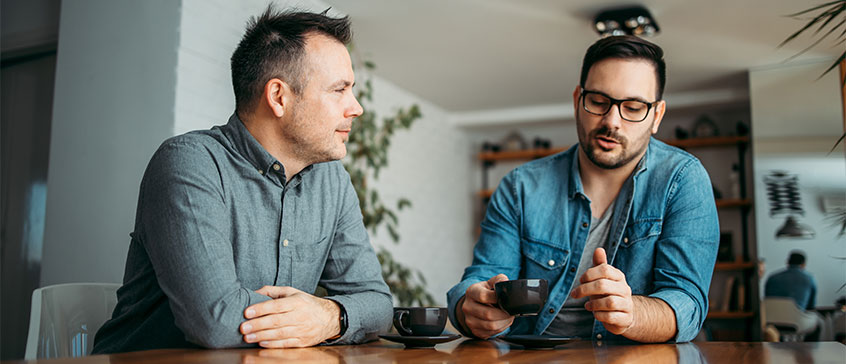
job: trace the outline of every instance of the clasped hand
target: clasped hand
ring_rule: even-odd
[[[590,297],[585,305],[585,309],[592,312],[596,320],[600,321],[609,332],[617,335],[621,335],[634,325],[634,303],[630,287],[627,283],[623,272],[607,263],[606,251],[602,248],[597,248],[593,254],[593,266],[584,272],[580,279],[580,285],[572,290],[571,297],[576,298]]]
[[[336,302],[311,295],[291,287],[265,286],[255,292],[272,298],[273,299],[249,306],[245,311],[244,315],[247,320],[239,326],[245,342],[256,343],[265,348],[306,347],[316,345],[340,333],[340,325],[339,320],[340,310]]]

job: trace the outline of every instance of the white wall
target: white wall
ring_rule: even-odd
[[[138,188],[145,166],[156,147],[172,133],[180,3],[166,0],[142,1],[120,0],[63,1],[61,12],[48,178],[46,223],[41,285],[85,281],[120,282],[134,220]]]
[[[815,276],[818,285],[817,306],[832,306],[836,297],[846,295],[844,291],[836,292],[846,281],[846,261],[832,258],[846,256],[846,238],[837,236],[838,229],[827,220],[821,207],[820,198],[825,195],[846,195],[846,161],[841,153],[826,155],[842,132],[841,102],[836,70],[818,81],[819,75],[829,66],[832,60],[818,62],[777,66],[751,70],[749,75],[753,130],[755,197],[755,210],[759,257],[766,260],[766,276],[784,267],[789,251],[800,248],[806,252],[808,260],[806,269]],[[770,206],[763,179],[771,170],[784,170],[798,176],[802,204],[807,214],[799,217],[800,223],[810,226],[816,233],[815,239],[775,239],[775,233],[784,223],[785,216],[769,217]],[[766,279],[761,279],[762,289]]]

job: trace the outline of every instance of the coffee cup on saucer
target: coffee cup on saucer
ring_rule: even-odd
[[[404,336],[438,336],[443,333],[448,315],[447,308],[439,307],[396,307],[394,310],[393,323],[398,333]]]

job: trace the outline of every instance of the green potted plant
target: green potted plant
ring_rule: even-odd
[[[372,107],[373,95],[373,84],[369,73],[376,67],[371,61],[357,61],[365,69],[363,82],[357,91],[357,97],[364,109],[364,113],[355,120],[356,126],[352,128],[347,145],[348,154],[343,163],[350,176],[359,199],[365,227],[375,235],[383,226],[394,244],[399,244],[398,219],[396,212],[411,206],[411,201],[405,198],[399,198],[392,206],[384,201],[379,194],[368,182],[379,178],[380,171],[388,165],[388,153],[392,137],[396,131],[410,128],[415,120],[419,119],[422,115],[419,108],[416,104],[399,109],[387,117],[378,118]],[[382,274],[397,302],[401,306],[431,306],[435,304],[433,297],[425,290],[426,280],[420,271],[409,268],[395,259],[388,249],[382,246],[377,246],[377,256],[382,267]]]

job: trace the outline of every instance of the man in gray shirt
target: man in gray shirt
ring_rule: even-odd
[[[225,125],[181,135],[165,141],[152,158],[141,183],[135,227],[131,240],[123,283],[113,315],[96,334],[94,354],[178,347],[220,348],[258,345],[269,348],[310,346],[323,343],[359,343],[390,327],[392,299],[363,224],[358,201],[348,175],[338,160],[346,155],[345,145],[353,120],[363,112],[352,91],[354,75],[345,45],[351,37],[348,18],[334,19],[323,14],[279,12],[270,7],[259,18],[253,19],[231,59],[236,111]],[[319,283],[329,293],[324,299],[312,295]]]

